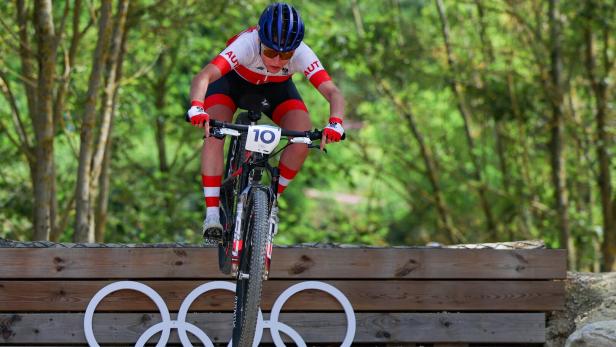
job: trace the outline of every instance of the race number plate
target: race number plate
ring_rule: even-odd
[[[266,125],[249,126],[249,127],[245,149],[249,151],[270,154],[277,146],[281,137],[281,129],[277,127]]]

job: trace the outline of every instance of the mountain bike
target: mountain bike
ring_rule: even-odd
[[[238,115],[235,124],[210,120],[210,135],[218,138],[231,137],[226,159],[225,170],[220,192],[222,236],[218,243],[218,258],[221,272],[232,275],[237,280],[234,304],[232,346],[252,347],[255,333],[260,304],[263,281],[268,279],[273,247],[273,238],[278,230],[277,203],[277,191],[279,176],[278,168],[269,165],[269,159],[282,151],[286,146],[296,143],[306,144],[310,148],[319,148],[312,141],[321,139],[323,131],[292,131],[269,125],[257,125],[261,115],[261,110],[249,110]],[[274,152],[282,138],[288,140],[287,145]]]

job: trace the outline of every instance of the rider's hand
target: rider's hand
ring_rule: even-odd
[[[191,101],[191,107],[188,111],[186,116],[186,120],[190,122],[194,126],[196,126],[201,128],[205,128],[205,134],[207,138],[209,135],[209,115],[205,112],[203,102],[196,100]]]
[[[323,130],[323,134],[321,142],[321,149],[322,151],[325,145],[332,142],[336,142],[340,141],[344,133],[344,129],[342,125],[342,119],[335,117],[330,117],[329,123]]]

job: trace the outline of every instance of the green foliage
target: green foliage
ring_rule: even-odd
[[[317,54],[347,99],[347,142],[328,146],[329,155],[313,151],[302,170],[281,198],[281,223],[277,243],[326,242],[361,243],[377,245],[424,244],[431,241],[449,242],[439,220],[434,191],[419,143],[408,117],[410,113],[435,164],[436,177],[452,222],[468,242],[481,242],[489,236],[477,191],[482,183],[497,222],[499,240],[542,238],[552,246],[559,246],[549,152],[551,107],[546,72],[549,65],[549,33],[546,5],[538,1],[515,3],[483,1],[483,21],[479,17],[477,2],[445,2],[455,67],[449,68],[439,18],[434,1],[308,1],[297,3],[307,25],[305,41]],[[204,207],[199,174],[200,132],[183,122],[192,77],[224,48],[225,40],[255,23],[267,1],[169,1],[131,0],[126,51],[114,123],[109,208],[105,240],[111,242],[198,242]],[[602,234],[602,217],[597,176],[595,105],[584,63],[584,27],[589,26],[600,39],[605,32],[611,35],[609,48],[614,46],[614,3],[599,0],[593,10],[582,2],[564,1],[562,5],[566,123],[565,153],[571,230],[578,249],[580,267],[590,269],[599,258],[595,251]],[[84,34],[78,50],[64,112],[55,137],[56,180],[59,212],[72,220],[81,119],[97,36],[96,23]],[[0,237],[25,240],[31,236],[33,207],[32,176],[26,158],[14,143],[18,137],[12,112],[4,94],[0,109]],[[14,2],[2,2],[0,8],[9,31],[3,27],[0,36],[0,71],[11,89],[29,140],[34,141],[34,125],[30,122],[16,38],[16,10]],[[293,78],[309,109],[314,127],[322,127],[330,114],[327,102],[301,75]],[[475,180],[463,119],[449,84],[456,80],[472,112],[471,129],[475,142],[474,154],[479,158],[483,183]],[[65,54],[73,33],[69,17],[59,52]],[[165,168],[157,141],[157,127],[164,133]],[[53,2],[57,28],[64,11],[64,2]],[[614,69],[608,74],[608,100],[613,100]],[[79,22],[82,31],[91,20],[91,12],[83,11]],[[70,241],[72,225],[69,221],[60,239]],[[613,169],[613,122],[608,125]],[[64,59],[58,59],[57,71],[64,71]],[[613,63],[613,49],[606,52]]]

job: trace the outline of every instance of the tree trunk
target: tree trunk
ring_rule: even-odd
[[[94,216],[95,220],[95,242],[100,243],[105,242],[105,234],[108,211],[109,188],[110,182],[110,169],[111,171],[110,162],[111,154],[113,146],[111,136],[107,142],[107,147],[105,151],[102,166],[101,174],[99,178],[99,190],[96,203]],[[113,128],[112,124],[111,128]]]
[[[504,140],[502,136],[502,131],[500,121],[497,114],[493,114],[494,128],[493,128],[496,147],[499,160],[499,164],[503,178],[503,188],[505,193],[509,193],[510,182],[509,171],[505,154]],[[492,45],[487,35],[487,27],[484,15],[484,9],[481,0],[475,0],[476,5],[479,18],[480,36],[484,60],[489,67],[494,61],[494,55]],[[484,90],[486,87],[485,78],[484,74],[482,75]]]
[[[469,154],[474,168],[473,176],[478,186],[478,191],[480,202],[486,218],[486,224],[491,241],[496,241],[498,238],[497,227],[493,215],[490,204],[487,198],[487,187],[482,177],[481,166],[476,152],[476,148],[472,131],[472,126],[471,122],[472,116],[460,87],[455,77],[455,73],[456,65],[453,58],[453,53],[451,49],[449,34],[449,26],[445,12],[444,6],[441,0],[436,0],[436,4],[441,22],[441,27],[446,49],[448,65],[452,75],[450,83],[451,88],[457,100],[458,108],[463,118],[466,138],[468,145]]]
[[[609,234],[611,235],[611,240],[614,240],[616,237],[616,231],[614,231],[616,223],[616,195],[615,193],[611,203],[612,211],[612,218],[613,216],[611,228],[612,227],[613,232]],[[614,255],[616,252],[613,248],[610,248],[610,252],[615,251],[612,253],[612,261],[611,268],[613,272],[616,265],[614,265],[614,259]],[[606,268],[608,268],[607,265]]]
[[[521,224],[524,231],[524,235],[530,236],[535,228],[534,225],[534,217],[532,203],[536,199],[535,184],[532,178],[528,149],[532,148],[532,144],[527,142],[529,139],[527,135],[526,126],[523,115],[521,106],[518,100],[517,93],[515,88],[514,73],[512,70],[507,70],[507,88],[512,108],[519,134],[515,138],[516,144],[520,152],[516,151],[518,159],[517,162],[520,169],[522,180],[522,184],[516,184],[517,198],[524,202],[520,204]],[[510,62],[508,65],[511,66]]]
[[[561,247],[567,248],[569,255],[569,265],[570,269],[575,269],[576,258],[574,253],[575,249],[571,243],[568,210],[568,193],[566,183],[566,174],[564,148],[564,135],[563,90],[562,73],[561,34],[560,30],[561,24],[558,18],[558,0],[549,0],[549,9],[550,47],[550,66],[551,88],[549,100],[551,101],[552,111],[550,148],[552,172],[552,180],[555,191],[555,201],[559,231],[559,238]]]
[[[609,75],[612,64],[608,60],[607,52],[608,48],[609,36],[604,35],[602,65],[605,71],[597,75],[596,60],[594,49],[594,39],[591,24],[595,19],[594,13],[596,10],[592,1],[587,1],[587,7],[588,19],[584,29],[586,70],[595,99],[595,112],[597,135],[597,157],[599,166],[598,183],[600,190],[603,224],[603,240],[602,247],[604,271],[616,271],[616,225],[612,196],[612,190],[610,164],[608,149],[611,140],[607,130],[608,96],[608,91],[606,79]]]
[[[508,199],[510,195],[511,179],[506,154],[506,146],[505,139],[502,135],[503,131],[501,121],[498,114],[492,113],[494,141],[495,142],[499,165],[502,177],[502,188],[505,195]],[[483,89],[490,88],[486,82],[486,75],[490,72],[490,68],[495,59],[492,45],[487,33],[487,26],[484,14],[484,8],[481,0],[474,0],[476,5],[479,18],[480,39],[482,47],[483,57],[487,67],[481,75]],[[509,240],[513,241],[515,238],[514,228],[506,222],[501,225],[507,235]]]
[[[610,156],[608,150],[608,146],[612,142],[607,130],[607,115],[608,111],[607,102],[607,80],[610,71],[606,71],[604,76],[600,80],[593,83],[593,90],[595,94],[596,107],[597,145],[597,155],[599,163],[599,171],[598,180],[601,194],[601,199],[603,219],[603,231],[604,235],[602,247],[604,260],[604,271],[616,271],[616,215],[614,203],[612,196],[613,191],[610,164]],[[608,42],[607,37],[603,48],[607,50]],[[603,64],[608,67],[611,64]],[[602,56],[607,57],[607,53]]]
[[[35,158],[28,134],[24,125],[20,111],[10,85],[9,80],[4,73],[0,70],[0,89],[10,106],[13,126],[17,135],[17,139],[14,141],[16,146],[26,159],[29,165],[33,168],[35,164]],[[0,126],[4,126],[3,125],[0,121]],[[34,173],[34,170],[30,171]]]
[[[34,216],[34,240],[48,240],[52,227],[52,221],[56,219],[52,214],[54,196],[53,189],[55,179],[54,175],[53,144],[54,140],[53,123],[53,87],[55,75],[56,49],[55,44],[55,33],[51,0],[36,0],[35,5],[35,27],[38,40],[38,78],[36,110],[31,116],[36,138],[36,166],[34,178],[35,209]]]
[[[158,151],[159,165],[160,172],[169,172],[173,163],[169,165],[168,157],[166,151],[166,116],[163,112],[166,105],[165,98],[168,91],[169,78],[176,64],[179,52],[178,47],[170,47],[160,54],[156,63],[155,70],[156,71],[154,79],[151,83],[157,115],[156,120],[156,142]]]
[[[20,40],[19,51],[21,63],[21,73],[24,78],[24,87],[26,94],[28,109],[28,113],[33,116],[37,111],[37,94],[36,85],[32,82],[33,72],[32,62],[33,58],[32,53],[32,48],[29,44],[28,31],[28,16],[29,18],[24,0],[17,0],[17,22],[19,26],[19,36]]]
[[[77,49],[81,38],[79,26],[79,21],[81,14],[81,0],[75,0],[73,11],[73,23],[71,43],[69,48],[69,52],[66,60],[64,64],[65,69],[62,78],[62,82],[56,94],[54,109],[54,123],[57,128],[62,122],[62,114],[66,100],[66,96],[69,89],[73,67],[75,64]]]
[[[102,103],[101,120],[99,128],[98,139],[95,144],[95,149],[92,161],[91,181],[91,214],[89,219],[91,224],[90,230],[94,230],[94,238],[101,243],[104,236],[104,228],[96,228],[96,201],[98,200],[100,179],[104,159],[109,160],[106,152],[111,148],[108,144],[111,134],[114,112],[113,112],[118,80],[116,78],[118,69],[119,57],[125,30],[126,18],[128,10],[129,0],[120,0],[118,3],[118,9],[114,23],[113,34],[111,40],[111,50],[105,67],[106,73],[106,81],[104,91],[104,98]]]
[[[484,14],[485,12],[481,0],[475,0],[475,4],[477,8],[479,18],[480,30],[480,39],[482,43],[482,49],[485,60],[491,63],[495,59],[494,55],[493,48],[487,37],[487,27]]]
[[[91,202],[91,170],[93,151],[93,140],[96,117],[96,110],[103,65],[106,60],[107,53],[111,31],[111,26],[109,22],[112,0],[102,0],[99,22],[99,34],[97,43],[93,58],[93,66],[89,81],[84,114],[81,129],[81,136],[78,175],[76,190],[76,211],[75,230],[73,240],[76,242],[94,242],[94,231],[90,222],[91,211],[92,207]]]
[[[130,28],[125,22],[125,27],[123,31],[118,54],[115,77],[115,87],[113,92],[113,96],[111,110],[111,119],[108,139],[107,141],[102,163],[102,167],[99,179],[99,188],[95,210],[95,238],[96,242],[104,242],[108,211],[108,207],[110,183],[111,161],[111,156],[113,149],[113,119],[115,118],[116,106],[118,102],[118,92],[122,76],[122,72],[124,57],[126,50],[127,34]],[[128,11],[128,0],[126,6],[126,11]]]
[[[152,85],[155,99],[154,101],[156,117],[156,142],[158,151],[159,165],[159,170],[162,172],[168,172],[169,168],[166,151],[165,136],[165,117],[163,113],[165,105],[165,96],[167,92],[167,78],[169,74],[165,72],[165,64],[164,60],[167,52],[162,52],[156,63],[158,72],[155,80]]]

